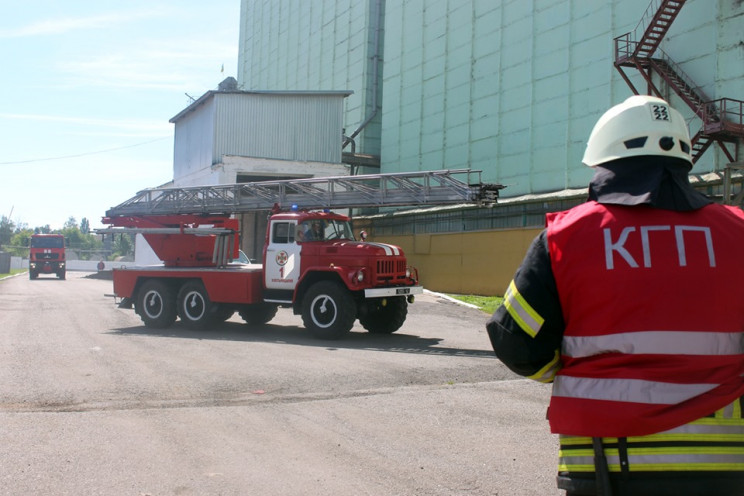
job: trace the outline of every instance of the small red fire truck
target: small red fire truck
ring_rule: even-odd
[[[59,234],[33,234],[30,239],[29,258],[29,278],[32,280],[36,279],[40,274],[54,274],[60,279],[65,279],[66,275],[65,241],[63,235]]]

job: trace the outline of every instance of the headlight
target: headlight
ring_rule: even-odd
[[[358,283],[360,283],[364,281],[364,272],[363,270],[359,270],[355,275],[355,278]]]
[[[411,272],[410,267],[407,267],[406,270],[406,278],[410,278],[411,274]]]

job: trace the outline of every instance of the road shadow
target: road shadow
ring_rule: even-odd
[[[312,337],[305,328],[298,326],[276,325],[268,324],[252,326],[242,323],[230,321],[214,325],[206,330],[193,330],[186,327],[178,321],[167,329],[155,329],[141,326],[113,329],[107,332],[110,335],[160,337],[186,339],[289,344],[321,348],[329,350],[344,349],[392,352],[416,354],[478,358],[495,358],[491,350],[478,350],[446,347],[438,346],[444,339],[424,337],[404,333],[382,334],[375,334],[364,331],[357,326],[340,340],[325,340]]]

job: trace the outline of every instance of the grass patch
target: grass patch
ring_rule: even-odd
[[[27,269],[11,269],[11,272],[9,273],[0,273],[0,279],[1,279],[8,276],[17,274],[27,272]]]
[[[503,301],[503,297],[495,296],[491,297],[474,295],[463,295],[451,294],[448,296],[476,306],[485,313],[492,314],[501,303]]]

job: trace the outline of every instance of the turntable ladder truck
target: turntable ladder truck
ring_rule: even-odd
[[[267,324],[275,315],[279,306],[291,307],[312,335],[322,339],[339,339],[349,332],[356,320],[370,333],[390,334],[398,330],[406,320],[408,302],[423,291],[415,268],[409,267],[401,247],[388,244],[355,239],[350,228],[350,217],[331,211],[337,209],[422,205],[472,204],[489,205],[496,203],[501,185],[481,184],[480,171],[465,169],[267,181],[211,186],[148,189],[106,212],[103,222],[111,227],[96,231],[100,234],[141,233],[162,263],[158,265],[114,268],[112,286],[120,308],[133,308],[148,328],[168,328],[178,319],[189,328],[204,329],[237,313],[250,325]],[[239,253],[239,223],[234,214],[270,210],[261,263],[235,263]]]

